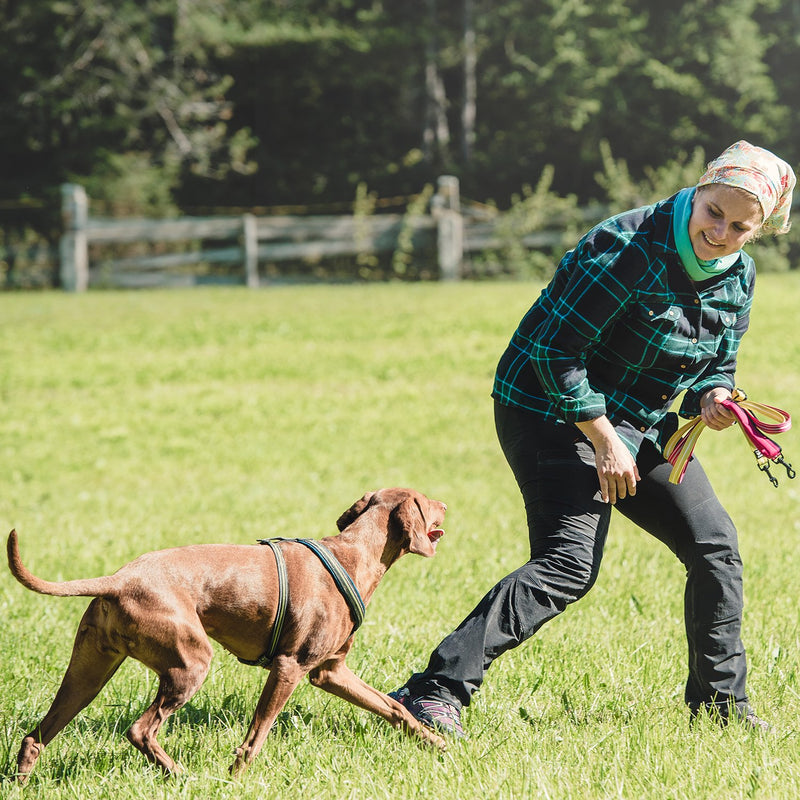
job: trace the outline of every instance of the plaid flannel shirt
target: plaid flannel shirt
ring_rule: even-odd
[[[573,423],[606,415],[634,455],[645,438],[663,445],[662,424],[672,404],[685,391],[679,414],[686,416],[698,415],[700,396],[715,386],[733,389],[738,345],[748,326],[755,279],[755,262],[744,252],[727,272],[696,285],[688,278],[677,253],[671,226],[675,195],[656,204],[617,215],[595,226],[561,261],[552,280],[521,321],[499,363],[492,394],[499,402],[532,411],[551,421]]]

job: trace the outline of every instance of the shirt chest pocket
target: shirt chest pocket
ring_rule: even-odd
[[[616,326],[610,345],[620,359],[627,365],[641,369],[654,366],[659,360],[667,361],[683,355],[692,345],[690,327],[681,307],[677,305],[647,303],[639,305]]]
[[[709,308],[704,312],[702,322],[703,328],[709,331],[716,336],[720,336],[726,333],[730,329],[734,327],[737,321],[737,312],[728,310]]]

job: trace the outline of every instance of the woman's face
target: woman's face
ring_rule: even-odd
[[[688,226],[689,237],[696,257],[701,260],[708,261],[729,255],[740,250],[747,241],[757,234],[763,221],[761,208],[756,198],[744,191],[722,184],[711,184],[699,188],[694,196],[693,209]]]

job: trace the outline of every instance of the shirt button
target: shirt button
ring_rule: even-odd
[[[697,343],[698,340],[696,338],[692,338],[691,341],[693,343]]]
[[[700,302],[701,301],[697,298],[694,299],[694,304],[699,304]]]
[[[648,312],[649,316],[653,316],[654,314],[655,313],[651,310]]]
[[[646,427],[645,426],[641,426],[640,429],[641,432],[645,432],[646,431]]]
[[[662,400],[666,400],[668,399],[668,395],[664,394],[661,397]]]
[[[687,367],[687,365],[685,364],[681,364],[680,367],[682,369],[686,369]]]

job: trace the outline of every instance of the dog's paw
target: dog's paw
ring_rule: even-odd
[[[187,771],[185,767],[179,763],[173,762],[169,768],[165,770],[165,774],[170,777],[175,777],[187,774]]]
[[[436,749],[444,753],[447,749],[447,741],[437,734],[423,727],[423,729],[428,735],[424,737],[427,745]]]
[[[248,764],[244,756],[244,750],[241,746],[234,749],[234,760],[229,769],[229,774],[234,778],[239,777],[246,771]]]
[[[36,741],[33,736],[28,735],[23,739],[17,759],[17,771],[15,775],[17,782],[21,784],[26,783],[31,772],[44,746]]]

